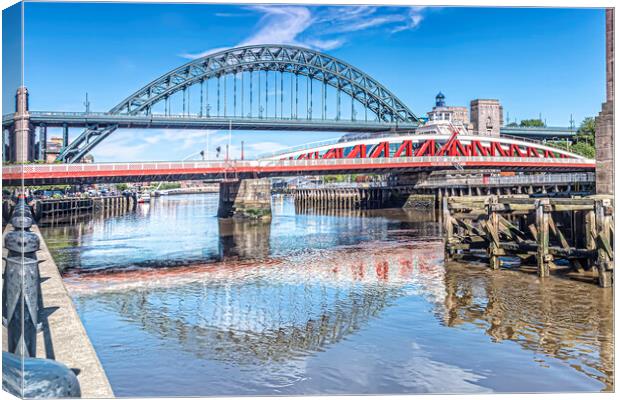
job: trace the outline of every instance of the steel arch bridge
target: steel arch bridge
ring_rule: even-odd
[[[283,45],[254,45],[220,51],[192,61],[161,76],[129,96],[103,116],[91,116],[102,123],[88,125],[84,132],[61,152],[59,160],[72,163],[79,160],[119,127],[128,126],[123,119],[132,118],[137,126],[156,126],[160,119],[197,119],[198,123],[192,126],[197,127],[213,120],[223,120],[226,126],[243,129],[253,122],[268,129],[307,128],[314,124],[327,130],[360,131],[388,130],[399,125],[415,127],[420,121],[412,111],[388,89],[367,74],[343,61],[323,53],[297,46]],[[350,100],[345,106],[343,95]],[[263,121],[277,121],[271,125]],[[282,125],[281,120],[290,121]],[[114,123],[116,117],[120,123]]]
[[[171,95],[182,91],[186,100],[187,88],[197,84],[202,85],[211,78],[219,79],[223,76],[257,72],[265,71],[265,85],[266,95],[268,91],[268,72],[280,73],[282,79],[285,72],[295,77],[295,110],[290,104],[294,116],[298,116],[299,85],[298,77],[303,76],[322,83],[324,87],[329,86],[337,90],[338,96],[342,91],[375,114],[381,122],[419,122],[418,118],[392,93],[374,79],[355,67],[329,55],[305,48],[287,45],[254,45],[225,50],[197,59],[163,75],[134,93],[109,111],[113,114],[125,113],[129,114],[150,113],[154,105],[159,102],[167,103]],[[313,85],[307,85],[307,118],[312,119]],[[265,113],[268,114],[268,95],[265,98]],[[323,96],[321,110],[324,115],[326,103]],[[186,108],[189,102],[183,101],[183,113],[189,112]],[[274,103],[274,116],[278,114],[277,103]],[[283,80],[281,79],[280,93],[283,97]],[[235,85],[234,101],[237,94]],[[202,103],[199,114],[203,112]],[[257,100],[261,101],[259,88],[259,96]],[[169,112],[169,108],[165,108],[165,112]],[[327,94],[324,90],[322,96]]]

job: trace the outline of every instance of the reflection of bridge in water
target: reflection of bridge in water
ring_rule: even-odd
[[[290,259],[268,261],[262,264],[237,262],[143,271],[88,274],[66,279],[69,288],[77,294],[87,296],[98,293],[98,297],[108,308],[139,325],[145,331],[164,338],[176,338],[182,349],[206,358],[239,364],[290,359],[319,351],[359,330],[370,320],[376,317],[396,299],[414,288],[440,303],[442,291],[429,287],[437,280],[419,277],[441,273],[441,267],[434,255],[442,243],[436,242],[404,247],[395,247],[377,250],[372,247],[351,247],[338,254],[308,254]]]
[[[608,389],[613,388],[613,331],[610,294],[589,285],[555,279],[540,283],[532,276],[503,271],[498,272],[450,264],[445,267],[439,258],[441,242],[392,243],[387,245],[382,242],[380,247],[372,243],[355,246],[342,246],[336,251],[318,250],[277,259],[266,258],[260,262],[243,260],[243,254],[236,253],[234,260],[211,264],[130,272],[68,276],[66,281],[70,291],[79,298],[97,294],[98,302],[155,337],[175,341],[182,350],[204,358],[237,365],[260,363],[271,368],[270,361],[299,360],[361,331],[404,296],[422,296],[432,307],[437,318],[448,327],[471,326],[481,330],[494,341],[509,340],[538,355],[538,361],[544,364],[547,355],[604,384]],[[578,307],[565,307],[574,297],[581,299]]]

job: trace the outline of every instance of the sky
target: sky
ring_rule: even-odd
[[[30,109],[38,110],[84,111],[84,96],[88,91],[91,111],[107,111],[133,92],[163,74],[191,60],[222,49],[251,44],[295,44],[324,52],[343,60],[372,76],[395,94],[417,115],[424,115],[434,106],[434,97],[440,90],[445,94],[447,104],[467,106],[474,98],[498,98],[510,120],[542,117],[550,125],[568,126],[571,114],[577,124],[585,117],[596,115],[605,99],[605,23],[603,9],[560,9],[526,8],[326,6],[166,4],[96,4],[31,2],[25,4],[24,29],[24,81],[30,92]],[[209,132],[211,148],[228,142],[228,132],[157,130],[118,130],[92,151],[96,161],[180,160],[204,148]],[[339,136],[333,133],[233,132],[231,154],[238,157],[240,141],[244,140],[247,157],[266,151]],[[4,42],[12,40],[3,34]],[[80,133],[72,130],[72,138]]]

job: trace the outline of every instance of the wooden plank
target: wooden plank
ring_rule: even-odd
[[[549,222],[549,227],[554,235],[559,239],[560,243],[564,249],[568,249],[571,247],[570,246],[562,233],[557,227],[554,220],[552,215],[551,214],[548,220]]]

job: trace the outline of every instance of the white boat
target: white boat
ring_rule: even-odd
[[[138,196],[138,203],[149,203],[151,199],[151,197],[149,193],[143,193]]]

